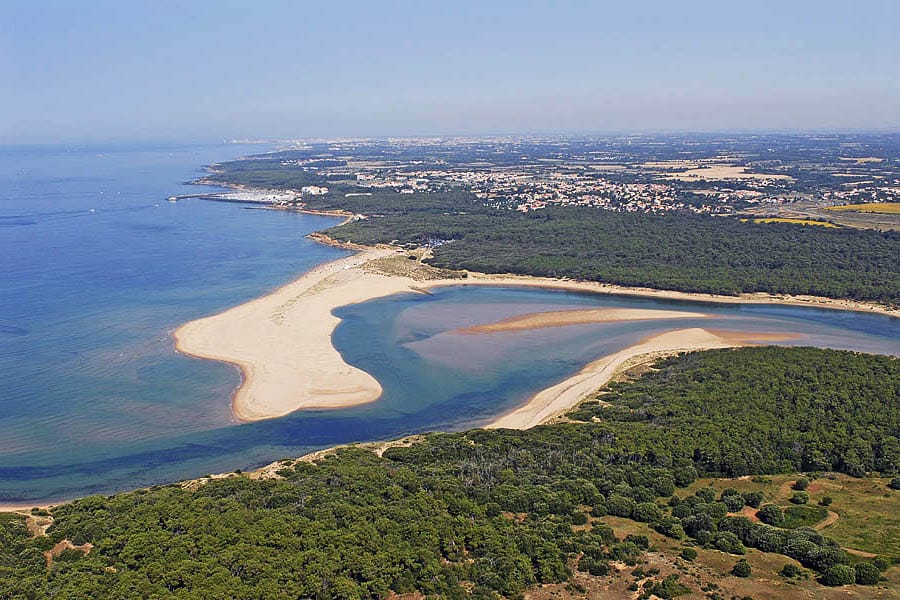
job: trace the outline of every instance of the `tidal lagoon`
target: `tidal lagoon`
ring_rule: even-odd
[[[246,147],[218,146],[4,149],[0,177],[0,267],[0,503],[54,500],[131,488],[253,466],[340,443],[387,439],[424,431],[459,429],[487,424],[597,358],[624,349],[653,334],[690,327],[759,334],[761,342],[772,334],[791,334],[781,344],[808,345],[900,355],[900,319],[883,315],[809,307],[691,302],[521,287],[459,286],[436,288],[429,294],[403,293],[334,310],[341,320],[331,339],[344,361],[376,378],[384,392],[376,402],[338,410],[307,410],[264,421],[238,425],[231,415],[231,395],[241,380],[237,368],[176,353],[170,332],[186,321],[213,314],[266,293],[317,266],[346,256],[349,252],[314,243],[303,236],[336,223],[336,219],[236,204],[199,201],[166,202],[166,197],[198,190],[180,183],[199,174],[199,165],[250,152]],[[601,308],[688,311],[708,317],[591,323],[472,334],[465,329],[535,312]]]

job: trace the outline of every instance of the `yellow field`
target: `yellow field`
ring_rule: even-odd
[[[827,207],[827,210],[838,211],[848,211],[868,213],[889,214],[900,214],[900,203],[895,202],[891,203],[879,203],[859,204],[843,205]]]
[[[774,217],[770,218],[765,218],[753,219],[753,223],[789,223],[805,225],[813,225],[831,228],[835,228],[838,226],[828,222],[802,219],[786,218],[779,218]],[[746,218],[741,221],[747,222]]]

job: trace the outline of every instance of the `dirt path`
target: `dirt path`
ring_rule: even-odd
[[[93,547],[92,543],[87,543],[77,546],[72,543],[69,539],[64,539],[59,542],[51,549],[43,552],[44,558],[45,556],[48,572],[52,567],[53,559],[58,557],[66,550],[75,550],[80,552],[85,555],[89,554]]]
[[[863,551],[850,548],[843,547],[842,549],[849,554],[865,558],[874,558],[878,556],[878,554]]]
[[[826,518],[819,522],[814,525],[813,528],[818,531],[826,528],[836,523],[840,518],[838,514],[832,511],[828,510]]]

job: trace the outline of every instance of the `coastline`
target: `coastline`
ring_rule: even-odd
[[[499,416],[483,427],[490,429],[528,429],[554,420],[570,410],[589,397],[619,374],[637,365],[684,352],[736,347],[752,345],[759,341],[777,341],[797,338],[790,334],[746,333],[721,332],[704,328],[688,328],[674,330],[646,337],[635,344],[618,352],[598,358],[587,365],[578,373],[536,394],[525,404],[504,415]]]
[[[430,289],[451,285],[521,286],[595,293],[732,304],[743,303],[809,306],[891,315],[896,313],[886,307],[854,301],[812,297],[795,297],[752,294],[725,296],[618,286],[594,282],[515,275],[497,275],[469,272],[464,275],[434,268],[422,263],[423,254],[411,262],[404,251],[390,246],[369,247],[339,242],[319,232],[309,236],[317,242],[355,251],[354,255],[321,265],[269,294],[222,312],[184,324],[173,332],[176,350],[190,356],[230,363],[241,369],[242,382],[232,397],[232,412],[236,421],[247,422],[279,417],[301,409],[338,409],[369,403],[381,397],[381,386],[371,375],[346,363],[331,343],[331,336],[340,320],[331,313],[337,308],[403,292],[427,293]],[[672,317],[672,311],[659,311],[659,315],[623,312],[614,315],[590,315],[590,320],[622,320]],[[548,389],[529,400],[558,403],[547,399]],[[688,343],[683,349],[700,349],[695,343]],[[673,340],[666,338],[665,346],[675,348]],[[502,323],[479,328],[488,331]],[[532,426],[538,423],[533,417],[526,420]],[[596,361],[587,366],[597,369]],[[706,339],[705,343],[722,343]]]

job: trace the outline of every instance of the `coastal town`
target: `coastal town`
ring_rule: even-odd
[[[816,220],[839,219],[841,215],[824,211],[835,206],[875,203],[894,203],[900,200],[900,164],[897,160],[896,137],[855,137],[850,141],[834,136],[657,137],[585,138],[414,138],[313,140],[281,142],[282,149],[268,155],[280,171],[295,170],[301,183],[296,189],[225,194],[220,199],[241,199],[285,205],[303,204],[310,196],[338,194],[348,197],[387,192],[411,195],[463,190],[485,206],[528,212],[555,206],[583,206],[619,212],[765,216],[805,215]],[[217,183],[215,169],[199,183]]]

